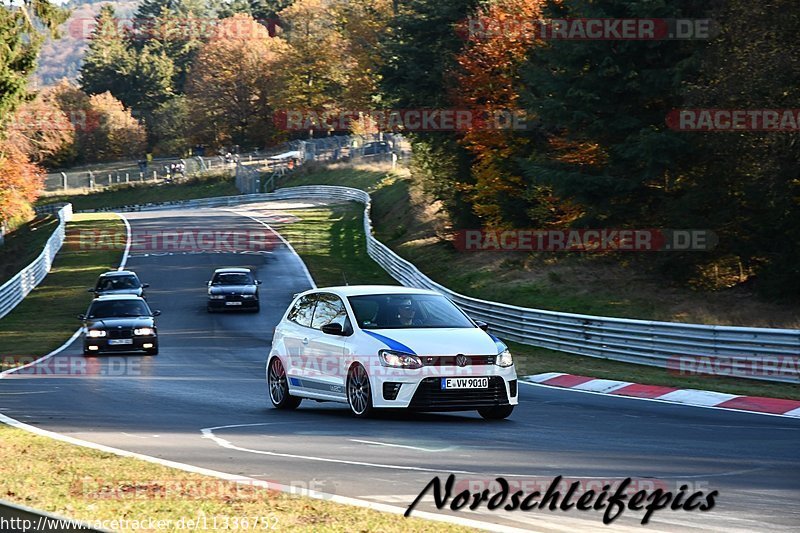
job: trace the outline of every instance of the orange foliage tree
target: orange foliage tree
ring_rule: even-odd
[[[531,117],[524,117],[519,112],[519,68],[529,53],[535,53],[536,44],[535,22],[539,17],[544,0],[499,0],[480,7],[471,19],[464,22],[456,29],[467,41],[457,60],[458,70],[453,73],[456,83],[450,95],[451,100],[458,109],[470,109],[474,119],[464,132],[459,142],[475,156],[472,168],[474,184],[463,184],[474,212],[489,226],[520,225],[531,221],[542,224],[554,221],[561,211],[547,189],[528,185],[515,163],[515,158],[532,149],[533,138],[520,128],[531,128]]]
[[[0,233],[30,219],[33,214],[31,204],[37,199],[43,184],[44,176],[43,169],[29,160],[27,155],[18,147],[6,141],[1,141],[0,146]]]

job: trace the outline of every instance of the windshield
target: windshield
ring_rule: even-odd
[[[400,329],[423,328],[471,328],[475,327],[462,311],[451,302],[443,296],[422,294],[392,294],[388,295],[375,295],[353,296],[348,298],[359,327],[363,329]]]
[[[132,289],[138,289],[141,285],[138,279],[134,276],[114,276],[100,279],[97,285],[97,290],[102,291]]]
[[[144,302],[133,300],[127,301],[96,301],[91,305],[86,317],[91,319],[98,318],[129,317],[151,316],[150,310]]]
[[[248,285],[253,284],[251,275],[246,273],[219,273],[214,276],[212,284],[217,285]]]

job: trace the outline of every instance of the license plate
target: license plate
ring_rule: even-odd
[[[488,377],[483,377],[481,378],[442,378],[441,385],[441,389],[484,389],[488,388]]]
[[[131,339],[111,339],[108,341],[109,345],[129,345],[133,344],[133,340]]]
[[[236,301],[229,301],[231,302],[226,302],[226,305],[229,306],[241,306],[242,304],[242,302]]]

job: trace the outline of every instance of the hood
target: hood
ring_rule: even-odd
[[[209,294],[255,294],[256,290],[256,285],[213,285],[209,287]]]
[[[119,327],[129,328],[152,327],[154,326],[154,321],[152,317],[148,317],[125,317],[94,319],[86,319],[86,327],[92,329],[111,329]]]
[[[505,349],[505,345],[497,338],[478,328],[438,328],[436,329],[378,329],[362,330],[367,336],[371,337],[384,344],[387,348],[402,351],[410,351],[418,355],[495,355]]]
[[[96,294],[107,295],[130,295],[141,296],[142,292],[142,288],[131,288],[127,289],[105,290],[99,291],[95,291]]]

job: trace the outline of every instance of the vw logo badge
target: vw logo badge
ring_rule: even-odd
[[[460,354],[456,357],[455,361],[457,366],[461,367],[465,367],[469,364],[469,360],[465,355],[461,354]]]

